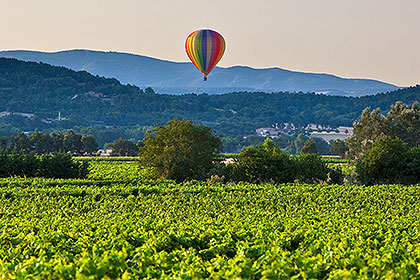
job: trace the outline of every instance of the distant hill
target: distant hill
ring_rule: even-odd
[[[365,107],[380,108],[386,112],[395,101],[410,103],[420,100],[420,86],[359,98],[283,92],[274,93],[252,92],[235,92],[221,95],[189,94],[180,96],[155,94],[150,88],[143,90],[135,86],[123,85],[117,80],[92,75],[84,71],[77,72],[63,67],[57,67],[42,63],[26,62],[14,59],[0,58],[0,136],[14,134],[18,131],[32,131],[36,128],[42,130],[67,129],[78,127],[118,127],[143,128],[161,124],[175,117],[179,119],[186,118],[213,128],[220,134],[232,136],[255,134],[256,128],[268,127],[276,123],[292,123],[303,126],[312,123],[333,126],[345,125],[350,126],[358,118]]]
[[[352,96],[364,96],[399,89],[394,85],[374,80],[364,79],[347,79],[327,74],[304,73],[291,71],[278,68],[258,69],[242,66],[237,66],[225,68],[218,67],[213,70],[207,82],[202,82],[202,74],[190,63],[181,63],[162,60],[149,57],[125,53],[92,51],[88,50],[73,50],[50,53],[19,50],[15,51],[0,51],[0,57],[14,58],[26,61],[42,62],[57,66],[63,66],[77,71],[83,70],[96,75],[118,79],[121,83],[136,85],[142,88],[151,87],[157,92],[167,94],[203,93],[214,94],[220,94],[239,91],[277,92],[281,91],[294,92],[314,92],[331,95]]]

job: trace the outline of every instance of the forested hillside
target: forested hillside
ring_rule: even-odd
[[[64,68],[40,63],[24,62],[13,59],[0,58],[0,134],[14,133],[18,130],[30,131],[38,128],[42,130],[49,129],[72,128],[76,126],[90,126],[95,125],[125,127],[143,127],[165,122],[175,117],[180,118],[186,117],[197,123],[204,124],[216,129],[218,133],[226,135],[247,135],[255,133],[255,128],[269,126],[275,123],[287,123],[303,124],[314,123],[334,126],[343,125],[350,125],[360,116],[363,109],[369,106],[373,108],[379,107],[384,110],[388,110],[391,104],[398,100],[409,103],[420,99],[420,87],[414,87],[383,94],[359,98],[355,98],[298,93],[286,93],[238,92],[220,95],[197,95],[193,94],[177,96],[155,94],[151,88],[143,89],[129,85],[123,85],[115,79],[110,79],[94,76],[86,72],[77,72]],[[28,116],[20,113],[34,114]]]
[[[244,66],[236,66],[224,68],[216,67],[206,84],[202,82],[202,74],[190,63],[168,61],[150,57],[126,53],[94,51],[90,50],[70,50],[50,53],[33,51],[13,50],[15,51],[0,51],[0,57],[13,58],[26,61],[41,62],[57,66],[62,66],[76,71],[85,70],[92,74],[107,77],[116,78],[124,84],[128,83],[141,87],[153,87],[158,93],[174,94],[197,93],[220,94],[238,91],[254,91],[258,90],[266,92],[286,91],[293,92],[325,92],[330,95],[353,96],[371,95],[379,92],[397,90],[397,86],[379,81],[367,79],[349,79],[327,74],[299,72],[278,68],[257,69]]]

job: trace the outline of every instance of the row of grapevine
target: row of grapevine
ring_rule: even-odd
[[[35,178],[31,179],[19,178],[0,179],[0,279],[99,279],[103,278],[118,279],[156,278],[183,279],[211,278],[218,279],[244,278],[257,279],[340,279],[345,278],[360,279],[407,279],[420,277],[418,264],[420,260],[420,186],[380,185],[373,186],[335,185],[262,185],[244,184],[230,185],[195,182],[176,184],[170,181],[157,181],[122,179],[135,168],[135,163],[94,163],[90,179],[59,180]],[[121,176],[112,176],[112,172]]]

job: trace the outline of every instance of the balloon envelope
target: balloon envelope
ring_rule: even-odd
[[[190,59],[200,72],[207,76],[220,60],[224,54],[225,48],[225,40],[220,34],[215,31],[211,30],[199,30],[190,34],[187,39],[185,43],[186,52]]]

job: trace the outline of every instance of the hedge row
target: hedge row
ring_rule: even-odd
[[[0,154],[0,178],[15,176],[26,177],[63,178],[61,179],[84,178],[88,175],[88,162],[78,162],[74,160],[70,154],[58,153],[38,156],[34,154],[9,154],[4,152]]]

